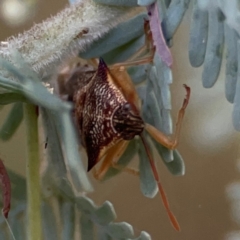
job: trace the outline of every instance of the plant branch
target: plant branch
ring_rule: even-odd
[[[24,108],[25,118],[25,122],[27,142],[27,159],[26,168],[27,190],[27,218],[28,222],[27,226],[28,240],[42,240],[41,205],[41,198],[40,177],[40,173],[39,169],[40,165],[39,155],[38,138],[38,121],[37,117],[36,106],[29,104],[25,104]]]

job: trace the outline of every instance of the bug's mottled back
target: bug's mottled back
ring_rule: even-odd
[[[88,171],[95,165],[111,146],[115,145],[119,141],[123,139],[126,140],[130,140],[136,135],[143,131],[144,124],[140,116],[132,111],[131,107],[119,89],[115,84],[110,71],[102,59],[100,59],[98,69],[90,81],[82,88],[75,92],[73,99],[75,106],[75,119],[79,129],[83,145],[85,146],[88,157]]]

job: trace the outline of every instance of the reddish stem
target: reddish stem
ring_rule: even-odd
[[[3,198],[3,207],[2,211],[5,218],[8,218],[8,214],[10,210],[11,194],[11,184],[10,179],[8,175],[7,171],[4,165],[2,160],[0,158],[0,185],[1,183],[3,194],[2,192]]]

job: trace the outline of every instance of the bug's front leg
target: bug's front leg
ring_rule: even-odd
[[[123,171],[136,176],[140,175],[138,170],[123,166],[119,165],[118,162],[118,161],[120,157],[126,149],[128,145],[129,141],[127,141],[121,140],[120,142],[110,148],[107,152],[105,156],[103,156],[104,159],[99,169],[93,168],[93,176],[98,180],[102,180],[109,169],[111,167],[115,168],[115,169]]]
[[[93,176],[98,180],[102,180],[104,177],[109,168],[112,166],[112,162],[115,161],[117,162],[118,160],[125,150],[128,144],[128,141],[121,140],[110,148],[108,149],[104,156],[102,156],[103,160],[101,165],[100,165],[99,169],[94,168],[93,171]],[[100,160],[101,162],[101,159]]]
[[[177,147],[180,133],[182,123],[185,112],[185,110],[188,104],[190,97],[190,87],[184,84],[184,86],[186,90],[187,93],[182,105],[182,106],[178,113],[178,117],[177,120],[175,133],[173,139],[171,139],[163,133],[158,130],[154,127],[152,125],[148,124],[145,125],[145,128],[155,140],[164,146],[169,149],[174,149]]]

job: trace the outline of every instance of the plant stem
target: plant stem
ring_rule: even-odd
[[[24,104],[24,110],[25,122],[27,142],[27,160],[26,167],[27,189],[27,216],[28,221],[27,226],[27,230],[28,240],[42,240],[42,233],[41,210],[41,199],[40,176],[40,168],[39,170],[40,164],[39,154],[38,137],[38,126],[36,106],[29,104]]]

